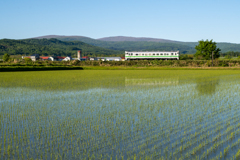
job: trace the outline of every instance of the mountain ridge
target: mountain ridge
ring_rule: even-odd
[[[83,55],[94,56],[105,56],[118,55],[122,55],[125,53],[122,51],[112,50],[95,46],[79,41],[71,42],[73,41],[62,41],[58,39],[54,38],[47,39],[42,38],[44,39],[26,39],[22,40],[2,39],[0,41],[0,55],[5,55],[3,54],[8,53],[12,55],[25,55],[38,54],[46,56],[49,55],[73,56],[76,56],[76,51],[78,50],[82,50]]]
[[[27,38],[28,39],[41,39],[45,38],[47,39],[54,38],[58,39],[59,38],[88,38],[93,40],[108,41],[113,41],[117,42],[122,41],[145,41],[158,42],[162,42],[166,41],[167,42],[184,43],[199,43],[197,42],[189,42],[181,41],[166,39],[158,38],[144,37],[140,37],[122,36],[112,36],[100,38],[93,38],[85,36],[69,35],[71,36],[61,35],[44,35],[46,36],[42,36]],[[238,45],[239,43],[221,42],[215,42],[217,43],[234,44]]]
[[[134,37],[120,36],[116,36],[100,38],[96,39],[84,36],[78,36],[74,35],[70,36],[60,35],[44,35],[46,36],[35,37],[32,39],[42,39],[46,38],[47,39],[54,38],[58,39],[62,41],[80,41],[91,45],[94,46],[100,47],[117,51],[143,51],[150,50],[154,51],[169,50],[178,50],[181,52],[179,53],[188,54],[192,54],[196,53],[195,46],[199,43],[197,42],[188,42],[176,41],[165,39],[152,38],[142,37]],[[217,42],[217,47],[219,47],[220,48],[222,53],[231,51],[240,52],[240,44],[231,43],[223,42]]]
[[[153,38],[149,37],[136,37],[120,36],[113,36],[109,37],[99,38],[96,40],[107,41],[145,41],[150,42],[148,41],[155,42],[177,42],[179,41],[175,41],[166,39]]]

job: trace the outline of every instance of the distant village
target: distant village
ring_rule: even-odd
[[[33,61],[42,60],[42,61],[46,60],[51,61],[69,61],[73,60],[86,61],[88,60],[93,61],[101,61],[99,60],[104,61],[125,61],[125,57],[93,57],[83,56],[82,58],[81,53],[81,51],[77,51],[77,58],[73,58],[70,56],[65,57],[59,56],[41,56],[38,54],[34,54],[30,56],[22,56],[22,59],[26,58],[30,58]]]

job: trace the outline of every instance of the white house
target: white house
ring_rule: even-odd
[[[106,61],[120,61],[123,59],[120,57],[97,57],[97,60]]]
[[[69,56],[65,57],[62,61],[69,61],[73,59]]]
[[[106,61],[121,61],[122,60],[121,57],[106,57]]]

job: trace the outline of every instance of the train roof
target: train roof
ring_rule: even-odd
[[[124,51],[127,52],[180,52],[178,51]]]

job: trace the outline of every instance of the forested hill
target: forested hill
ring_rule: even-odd
[[[181,54],[193,54],[197,51],[193,48],[199,43],[195,42],[188,42],[166,41],[162,42],[148,41],[139,41],[139,39],[132,41],[107,41],[94,39],[86,37],[78,36],[59,36],[49,35],[51,36],[39,37],[31,39],[18,40],[4,39],[0,40],[0,55],[7,53],[14,55],[25,55],[38,54],[47,56],[48,55],[58,55],[65,56],[69,55],[75,57],[76,55],[76,50],[82,50],[83,55],[88,56],[124,56],[124,51],[175,51],[179,50]],[[230,51],[240,52],[240,44],[224,43],[217,43],[217,46],[221,49],[223,53]]]
[[[139,38],[129,37],[121,37],[115,38],[113,37],[109,39],[108,38],[100,39],[93,39],[88,37],[78,36],[66,36],[48,35],[50,36],[35,37],[36,39],[49,38],[53,37],[63,41],[81,41],[86,43],[92,45],[109,49],[121,51],[175,51],[179,50],[182,53],[190,54],[194,54],[196,52],[194,48],[195,47],[188,46],[183,44],[173,43],[178,41],[165,40],[163,39]],[[114,41],[109,41],[112,39]]]
[[[24,55],[39,54],[44,56],[51,55],[72,56],[76,56],[77,49],[78,50],[82,50],[83,55],[92,56],[123,56],[124,52],[122,51],[112,50],[95,46],[90,45],[80,41],[63,41],[53,38],[49,38],[51,39],[32,39],[18,40],[4,39],[0,40],[0,55],[2,55],[6,53],[8,53],[12,55]]]
[[[92,45],[109,49],[118,50],[125,51],[123,50],[132,51],[139,51],[144,50],[142,51],[150,50],[148,51],[159,50],[161,51],[166,50],[178,50],[181,52],[179,53],[193,54],[196,52],[195,47],[198,43],[199,42],[185,42],[175,41],[164,39],[149,38],[141,37],[142,38],[134,37],[128,37],[120,36],[112,37],[108,37],[96,39],[91,38],[82,36],[65,36],[51,35],[47,35],[49,36],[36,37],[37,39],[48,38],[56,38],[63,41],[81,41],[86,43]],[[240,44],[217,42],[217,46],[221,49],[221,52],[226,52],[231,51],[240,52]]]

